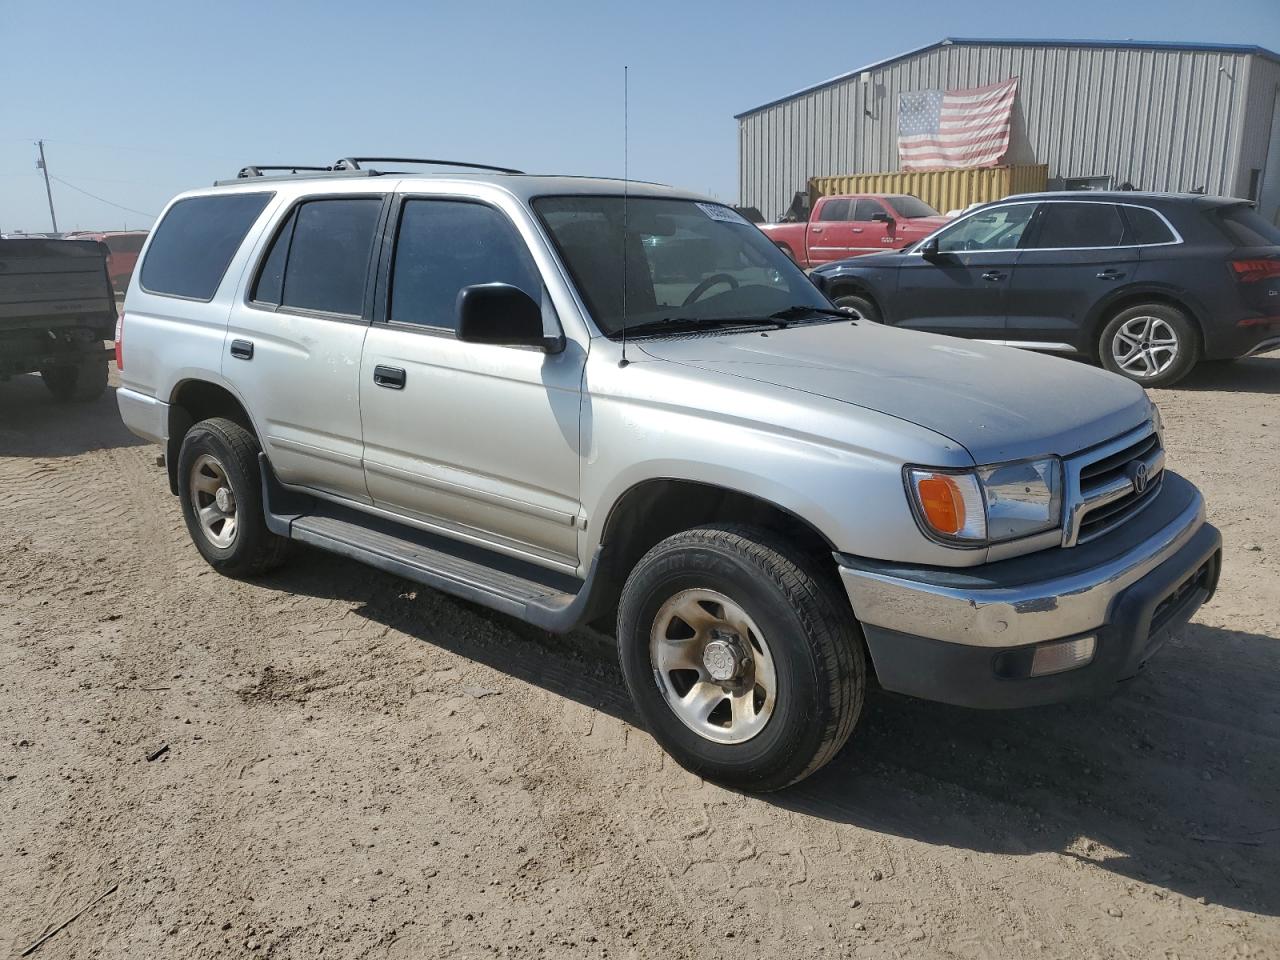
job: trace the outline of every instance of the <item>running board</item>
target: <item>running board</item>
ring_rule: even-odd
[[[481,548],[350,508],[284,489],[276,479],[265,454],[259,453],[266,524],[273,533],[356,560],[376,568],[515,617],[552,632],[566,632],[597,615],[592,605],[593,589],[603,550],[598,547],[585,581]]]

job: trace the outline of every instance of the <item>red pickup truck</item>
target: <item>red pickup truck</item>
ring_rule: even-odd
[[[828,262],[878,251],[899,249],[926,236],[947,222],[947,218],[918,198],[908,195],[860,195],[825,196],[818,198],[807,222],[763,224],[759,228],[799,264],[806,268]]]

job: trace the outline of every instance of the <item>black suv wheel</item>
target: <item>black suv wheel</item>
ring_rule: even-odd
[[[1193,323],[1183,311],[1163,303],[1146,303],[1127,308],[1115,315],[1104,327],[1099,340],[1099,356],[1104,368],[1125,376],[1147,387],[1162,387],[1170,385],[1183,378],[1196,364],[1199,354],[1199,339]]]
[[[636,565],[625,586],[619,607],[618,640],[624,677],[643,721],[660,745],[690,772],[731,787],[761,791],[777,790],[808,776],[830,760],[849,738],[862,707],[866,670],[862,643],[850,607],[831,579],[786,542],[761,529],[739,526],[716,526],[682,532],[659,543]]]

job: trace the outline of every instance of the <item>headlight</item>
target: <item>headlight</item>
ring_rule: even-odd
[[[964,471],[906,468],[907,486],[915,514],[925,532],[936,539],[967,546],[977,546],[1021,538],[1058,527],[1061,523],[1062,503],[1062,467],[1057,457],[986,466]]]

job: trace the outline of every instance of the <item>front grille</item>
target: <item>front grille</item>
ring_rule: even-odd
[[[1162,484],[1165,457],[1158,434],[1147,426],[1135,436],[1130,434],[1069,462],[1069,490],[1072,502],[1064,542],[1069,546],[1098,538],[1135,516],[1157,496]],[[1146,486],[1140,493],[1135,478],[1136,464],[1141,464],[1146,469]]]

